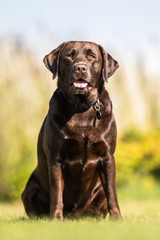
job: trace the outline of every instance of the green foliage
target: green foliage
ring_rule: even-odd
[[[53,90],[53,86],[49,87],[46,83],[46,79],[51,78],[51,75],[46,75],[50,73],[46,71],[44,66],[43,68],[43,63],[40,65],[34,56],[33,52],[22,48],[15,42],[10,45],[2,42],[0,63],[1,61],[0,80],[0,107],[1,111],[0,118],[0,124],[1,128],[0,135],[0,176],[0,199],[11,200],[20,198],[20,194],[26,183],[27,178],[36,165],[36,144],[39,130],[44,117],[48,109],[48,105],[49,99]]]
[[[117,174],[117,184],[120,186],[125,184],[136,185],[143,185],[146,187],[152,187],[160,178],[160,144],[159,146],[160,138],[160,132],[156,131],[152,131],[148,133],[140,133],[133,129],[126,132],[119,140],[117,146],[116,154]]]

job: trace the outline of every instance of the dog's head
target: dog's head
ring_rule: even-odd
[[[108,78],[113,74],[118,67],[118,62],[113,59],[101,46],[95,43],[89,42],[85,42],[71,41],[69,42],[64,42],[57,48],[44,57],[44,61],[45,65],[53,74],[53,79],[55,79],[58,73],[58,84],[61,89],[67,94],[76,95],[88,95],[93,92],[98,91],[100,83],[102,80],[107,82]]]

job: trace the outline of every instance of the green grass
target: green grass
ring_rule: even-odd
[[[70,240],[90,240],[88,239],[97,240],[109,239],[114,240],[116,239],[121,240],[136,240],[140,239],[145,240],[160,239],[160,198],[156,188],[151,192],[148,191],[148,194],[139,196],[140,192],[137,195],[128,188],[124,190],[119,191],[119,200],[123,217],[124,218],[123,222],[111,221],[108,218],[99,220],[94,218],[82,218],[75,220],[67,219],[63,222],[55,221],[51,221],[50,219],[30,220],[25,214],[23,207],[21,203],[0,203],[0,240],[26,240],[30,239],[47,240],[52,239],[57,240],[61,239]]]

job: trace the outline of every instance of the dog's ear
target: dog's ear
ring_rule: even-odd
[[[108,78],[113,75],[113,74],[119,66],[118,62],[112,58],[112,56],[107,53],[103,48],[103,47],[99,45],[99,48],[101,52],[103,60],[102,73],[103,81],[104,79],[107,83],[108,82]]]
[[[45,65],[53,74],[53,79],[55,79],[57,75],[58,70],[59,60],[60,53],[64,47],[65,46],[65,42],[64,42],[55,49],[48,54],[44,57],[43,61]]]

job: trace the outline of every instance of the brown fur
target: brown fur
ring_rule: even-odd
[[[100,46],[91,42],[74,42],[72,41],[63,43],[44,58],[44,62],[46,66],[53,74],[53,79],[58,75],[58,87],[50,100],[48,113],[40,130],[38,142],[38,163],[27,184],[22,196],[25,209],[28,215],[37,215],[37,216],[49,214],[54,219],[61,219],[68,214],[75,216],[79,214],[93,214],[97,216],[106,216],[108,211],[111,218],[115,218],[122,219],[118,203],[116,191],[116,180],[114,152],[116,145],[116,137],[117,133],[115,120],[112,111],[112,104],[108,93],[104,87],[104,83],[114,72],[118,67],[118,63]],[[73,84],[76,81],[89,84],[84,88],[78,88]]]

